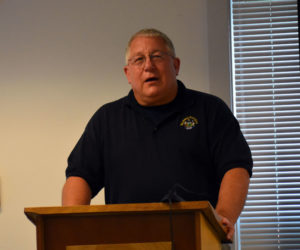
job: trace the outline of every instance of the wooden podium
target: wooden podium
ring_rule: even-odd
[[[25,208],[25,215],[36,225],[37,239],[37,250],[134,250],[169,250],[173,249],[178,250],[205,250],[209,249],[214,250],[221,249],[221,242],[226,242],[226,235],[223,227],[219,224],[214,211],[209,202],[205,201],[197,201],[195,202],[183,202],[173,203],[171,207],[166,203],[150,203],[128,204],[58,207]]]

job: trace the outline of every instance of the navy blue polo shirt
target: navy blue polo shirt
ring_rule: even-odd
[[[89,185],[94,196],[105,186],[105,200],[107,204],[122,203],[159,202],[176,183],[189,192],[181,195],[184,200],[197,200],[205,197],[214,207],[217,201],[219,189],[222,178],[227,171],[233,168],[240,167],[247,169],[251,177],[252,171],[252,160],[249,148],[240,130],[239,124],[229,109],[223,101],[212,95],[188,89],[178,80],[178,94],[173,102],[162,107],[146,110],[137,103],[131,90],[127,96],[114,102],[102,106],[94,115],[89,122],[84,132],[68,159],[68,166],[66,170],[66,176],[79,176],[85,179]]]

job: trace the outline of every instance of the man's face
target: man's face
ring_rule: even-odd
[[[129,63],[123,68],[127,78],[133,90],[135,98],[140,105],[149,106],[155,106],[165,104],[171,102],[175,97],[177,93],[177,84],[176,75],[178,74],[180,65],[180,60],[171,56],[162,38],[156,37],[137,36],[132,42],[129,49]],[[143,60],[142,64],[136,60]]]

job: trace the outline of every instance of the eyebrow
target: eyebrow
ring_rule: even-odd
[[[141,52],[137,52],[134,56],[133,54],[131,58],[133,57],[140,56],[144,56],[145,54]],[[156,49],[158,50],[155,50],[149,53],[150,54],[157,53],[155,52],[168,53],[163,51]]]

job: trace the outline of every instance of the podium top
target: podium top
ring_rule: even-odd
[[[170,213],[170,205],[167,203],[131,203],[129,204],[120,204],[98,205],[65,206],[53,207],[39,207],[25,208],[24,211],[29,220],[36,225],[39,218],[47,216],[72,216],[76,215],[87,216],[101,215],[114,214],[123,214],[138,213],[142,214],[153,213]],[[208,201],[189,201],[187,202],[178,202],[172,203],[171,207],[172,213],[200,212],[204,215],[209,222],[215,229],[223,242],[227,242],[225,230],[224,226],[220,224],[218,216],[211,205]]]

